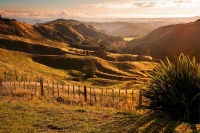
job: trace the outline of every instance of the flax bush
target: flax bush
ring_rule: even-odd
[[[167,59],[166,63],[165,63],[161,61],[161,65],[155,68],[153,72],[150,75],[150,76],[152,80],[150,86],[147,90],[144,91],[144,96],[150,100],[150,104],[146,107],[155,111],[164,113],[165,114],[171,118],[176,120],[183,121],[191,123],[200,123],[200,116],[199,118],[200,112],[200,66],[196,61],[194,57],[192,59],[182,54],[177,58],[176,57],[174,62],[170,62],[168,58]]]

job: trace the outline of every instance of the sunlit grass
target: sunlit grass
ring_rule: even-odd
[[[21,80],[21,76],[26,76],[27,80],[32,79],[42,78],[46,79],[53,80],[53,76],[55,80],[61,80],[65,78],[68,78],[68,76],[65,71],[52,68],[46,66],[35,62],[32,60],[31,55],[19,52],[8,51],[3,49],[0,49],[0,57],[1,55],[0,64],[0,77],[5,79],[5,75],[7,76],[7,80],[13,80],[14,76],[14,72],[16,73],[19,79],[20,80]],[[6,75],[5,73],[6,71]]]
[[[25,132],[23,133],[34,132],[103,132],[107,133],[112,132],[116,133],[121,132],[176,132],[181,133],[183,132],[188,133],[196,130],[196,132],[200,131],[200,125],[195,125],[184,123],[171,121],[160,118],[150,116],[147,111],[139,110],[133,110],[126,106],[121,109],[116,109],[112,107],[106,107],[99,105],[89,105],[81,104],[83,105],[69,104],[64,104],[53,100],[33,98],[34,99],[30,99],[15,97],[7,97],[0,95],[0,132],[13,132],[18,133]],[[196,126],[195,129],[192,127]]]
[[[137,106],[137,100],[134,105],[131,99],[130,90],[128,90],[128,98],[126,101],[126,90],[121,90],[120,101],[119,103],[119,96],[117,88],[114,90],[115,98],[113,101],[112,96],[112,89],[108,89],[107,94],[105,88],[103,92],[103,99],[100,103],[101,92],[101,88],[96,90],[97,102],[95,102],[92,88],[92,95],[90,100],[90,88],[87,88],[88,94],[88,99],[87,104],[84,100],[83,94],[83,89],[81,86],[81,94],[79,97],[77,90],[79,86],[75,86],[75,95],[73,95],[73,89],[71,85],[69,88],[69,96],[68,93],[68,87],[66,86],[63,88],[59,85],[60,91],[60,97],[64,99],[64,101],[60,101],[57,99],[58,95],[58,89],[55,84],[55,91],[53,96],[52,93],[52,86],[50,86],[50,94],[48,91],[47,85],[45,82],[45,96],[41,97],[40,93],[40,89],[38,85],[36,96],[35,94],[34,83],[31,83],[32,87],[30,89],[29,87],[23,88],[23,83],[20,84],[22,88],[18,88],[14,89],[9,87],[10,83],[8,82],[2,85],[6,87],[1,88],[0,97],[0,132],[71,132],[104,132],[108,133],[112,132],[116,133],[121,132],[175,132],[179,133],[185,132],[187,133],[200,131],[200,124],[191,124],[171,121],[166,117],[165,119],[161,118],[155,114],[150,115],[151,111],[142,109],[138,110],[135,106]],[[136,101],[139,96],[134,96]],[[136,93],[138,91],[133,91]],[[4,85],[7,84],[7,87]]]
[[[134,39],[133,37],[128,37],[130,38],[124,38],[125,41],[130,41]]]

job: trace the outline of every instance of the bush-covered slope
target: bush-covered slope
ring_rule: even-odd
[[[178,55],[181,53],[187,54],[187,55],[199,57],[200,49],[200,37],[199,39],[200,33],[200,23],[198,22],[194,22],[196,23],[190,23],[179,26],[172,29],[172,30],[156,39],[146,42],[140,42],[142,43],[135,45],[137,46],[132,46],[132,53],[137,54],[141,54],[142,49],[144,48],[148,48],[151,52],[151,56],[158,58],[165,59],[166,56],[170,57],[168,58],[173,58],[174,54],[177,55]]]

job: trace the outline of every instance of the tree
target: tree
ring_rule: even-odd
[[[107,49],[105,45],[101,44],[100,43],[99,47],[98,51],[99,49],[99,54],[102,55],[106,55],[106,51]]]
[[[107,49],[107,48],[104,44],[100,44],[98,48],[95,52],[98,56],[105,58],[106,53]]]
[[[95,64],[93,60],[92,59],[88,59],[90,60],[86,60],[84,63],[84,67],[83,65],[82,70],[85,74],[85,77],[90,78],[94,77],[97,69]]]
[[[146,55],[146,56],[150,55],[150,50],[149,49],[145,47],[145,48],[142,49],[141,53],[142,55]]]

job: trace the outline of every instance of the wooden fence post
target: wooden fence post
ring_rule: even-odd
[[[29,82],[28,89],[32,90],[31,89],[30,84],[30,79]]]
[[[79,95],[80,98],[80,92],[81,94],[80,89],[80,85],[79,87],[79,91],[78,89]]]
[[[132,91],[132,105],[134,102],[134,91]]]
[[[126,104],[128,100],[127,93],[128,93],[126,88]]]
[[[15,79],[14,80],[14,88],[16,91],[16,86]],[[0,82],[0,84],[1,84],[1,83]]]
[[[142,106],[142,91],[140,89],[139,94],[139,103],[138,108],[140,109]]]
[[[24,78],[24,89],[26,89],[26,82]]]
[[[12,88],[11,83],[11,79],[9,80],[10,86],[10,88]]]
[[[37,81],[35,79],[35,94],[37,94]],[[19,89],[20,87],[20,81],[19,83]]]
[[[7,82],[7,77],[8,76],[4,75],[5,83]]]
[[[73,84],[73,97],[75,100],[75,89]]]
[[[0,88],[2,88],[2,79],[0,77]]]
[[[30,78],[29,83],[30,81],[30,89],[32,93],[33,88],[32,84],[31,86],[32,80]]]
[[[52,80],[52,95],[54,96],[55,91],[54,90],[54,82]]]
[[[100,104],[102,102],[103,96],[103,87],[101,93],[101,97]]]
[[[48,90],[48,96],[50,94],[50,90],[49,83],[47,80]]]
[[[92,101],[91,100],[91,86],[90,89],[90,105]]]
[[[21,89],[21,84],[20,86],[21,83],[19,79],[18,80],[19,89]]]
[[[60,96],[59,85],[58,87],[58,83],[57,81],[57,85],[58,97]]]
[[[97,102],[96,95],[94,87],[93,88],[94,95],[95,101],[96,102]]]
[[[69,83],[68,85],[68,96],[70,92],[69,89]]]
[[[41,93],[41,96],[44,96],[44,91],[43,80],[40,80]]]
[[[87,102],[87,89],[85,85],[84,87],[84,94],[85,102]]]
[[[112,93],[113,103],[114,101],[114,89],[112,89]]]
[[[120,88],[119,90],[119,103],[120,101]]]
[[[32,100],[34,95],[33,94],[33,87],[30,86],[31,96],[31,98]],[[30,83],[30,78],[29,81]]]
[[[62,93],[66,92],[64,90],[64,85],[63,84],[65,83],[61,83],[62,85]]]

